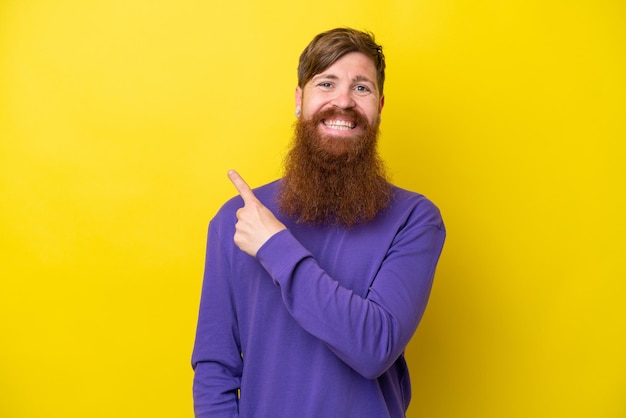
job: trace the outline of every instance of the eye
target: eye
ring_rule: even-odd
[[[318,87],[321,87],[323,89],[328,89],[332,88],[332,83],[328,82],[320,82],[318,85]]]
[[[355,88],[356,91],[360,93],[367,93],[371,92],[371,89],[369,87],[362,85],[357,85]]]

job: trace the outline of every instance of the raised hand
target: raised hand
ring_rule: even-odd
[[[234,242],[241,250],[254,257],[263,244],[272,236],[278,232],[286,228],[274,215],[271,211],[258,200],[248,185],[236,171],[230,170],[227,175],[244,201],[244,206],[237,211],[237,223],[234,238]]]

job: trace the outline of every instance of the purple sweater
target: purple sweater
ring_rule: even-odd
[[[195,370],[193,392],[196,417],[349,418],[405,417],[411,394],[409,376],[403,353],[418,325],[427,303],[437,262],[445,239],[445,230],[438,209],[423,196],[395,187],[391,205],[372,222],[349,229],[298,224],[280,215],[275,199],[279,186],[277,181],[254,190],[255,194],[288,228],[275,235],[262,246],[254,259],[240,250],[233,243],[236,210],[244,205],[240,197],[233,198],[221,208],[209,225],[205,272],[192,365]]]

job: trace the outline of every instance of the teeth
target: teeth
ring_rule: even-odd
[[[324,121],[324,125],[330,128],[340,130],[347,130],[351,129],[355,127],[355,123],[350,121],[338,120],[327,120],[329,121]]]

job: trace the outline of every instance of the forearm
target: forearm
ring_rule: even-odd
[[[284,303],[291,314],[304,329],[321,340],[341,359],[360,374],[367,378],[376,378],[388,368],[402,352],[413,330],[402,330],[396,319],[386,308],[366,297],[362,297],[343,287],[319,267],[314,259],[307,257],[299,262],[292,275],[285,275],[278,278]]]
[[[196,418],[234,418],[238,417],[238,396],[237,392],[239,384],[238,379],[234,378],[233,374],[223,367],[218,364],[209,362],[196,363],[194,370],[193,390],[194,412]]]
[[[192,357],[192,365],[194,369],[193,394],[196,417],[238,417],[238,393],[243,368],[237,324],[230,287],[230,268],[218,234],[211,227],[209,234],[205,269],[195,342]]]
[[[434,270],[443,241],[436,236],[440,233],[435,229],[421,233],[433,236],[422,236],[420,247],[407,247],[386,258],[367,293],[360,295],[346,288],[322,269],[310,253],[300,245],[288,231],[284,231],[271,239],[259,252],[258,258],[280,288],[283,301],[292,316],[305,330],[324,342],[337,356],[359,373],[368,378],[375,378],[386,370],[403,351],[414,332],[425,308],[430,291]]]

